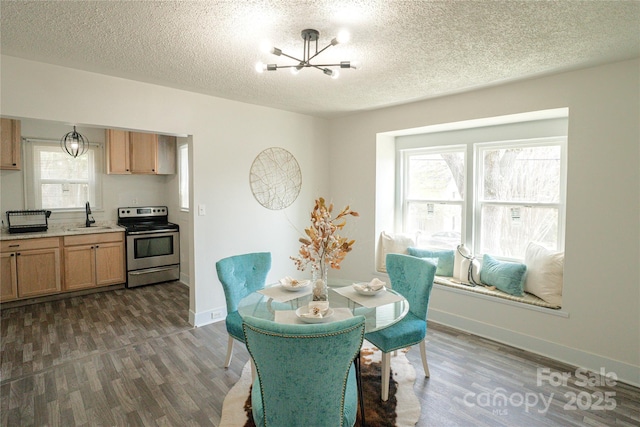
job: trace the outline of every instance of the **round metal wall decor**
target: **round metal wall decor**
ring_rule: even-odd
[[[276,147],[270,147],[259,153],[253,162],[250,171],[250,184],[253,195],[260,204],[266,208],[273,210],[278,210],[283,209],[289,206],[295,201],[299,194],[301,188],[302,180],[301,171],[298,163],[294,156],[288,151],[282,148]]]

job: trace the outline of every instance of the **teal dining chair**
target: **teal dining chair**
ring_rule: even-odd
[[[229,366],[232,358],[234,339],[244,343],[244,334],[242,328],[242,318],[238,312],[238,305],[241,299],[253,292],[264,288],[267,275],[271,268],[271,252],[258,252],[232,256],[219,260],[216,264],[217,275],[222,285],[225,295],[227,314],[225,321],[227,331],[229,336],[225,367]]]
[[[283,324],[246,315],[243,325],[246,345],[257,371],[251,393],[252,415],[256,426],[290,426],[323,427],[352,426],[356,423],[358,396],[356,376],[353,362],[362,345],[364,333],[364,316],[357,316],[345,320],[315,324]]]
[[[425,341],[427,326],[426,322],[428,305],[437,266],[428,260],[403,254],[387,254],[386,259],[386,265],[392,288],[406,298],[409,303],[409,311],[402,320],[384,329],[366,334],[365,339],[373,344],[382,351],[382,360],[381,397],[383,401],[388,401],[390,369],[390,353],[419,343],[425,376],[430,377],[426,354]]]

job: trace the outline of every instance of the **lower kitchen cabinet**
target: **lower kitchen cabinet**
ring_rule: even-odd
[[[17,298],[17,266],[15,253],[3,253],[0,254],[0,270],[1,274],[0,281],[0,301],[9,301]]]
[[[61,292],[60,247],[60,238],[41,238],[37,239],[9,240],[1,242],[1,250],[2,260],[0,266],[2,280],[0,298],[2,302],[20,298],[34,297]]]
[[[64,262],[65,290],[70,291],[123,283],[126,281],[124,238],[124,233],[104,233],[100,234],[89,234],[64,237]]]

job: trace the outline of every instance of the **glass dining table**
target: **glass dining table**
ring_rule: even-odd
[[[357,281],[341,279],[328,279],[329,293],[329,307],[337,313],[331,318],[326,318],[327,322],[358,315],[365,316],[365,333],[377,331],[392,325],[404,318],[409,309],[409,302],[397,292],[389,288],[370,296],[359,295],[352,286]],[[301,307],[307,307],[312,298],[311,287],[295,291],[283,290],[278,282],[248,295],[241,300],[238,306],[238,312],[242,317],[251,316],[267,320],[285,323],[305,323],[293,313]],[[360,370],[360,354],[354,359],[358,384],[359,402],[362,424],[365,425],[365,416],[362,381]]]
[[[361,282],[343,279],[329,279],[328,283],[329,289],[329,307],[333,309],[348,309],[352,316],[359,315],[365,316],[365,333],[373,332],[388,327],[404,318],[409,309],[409,302],[397,292],[387,287],[384,293],[388,295],[362,296],[352,291],[352,284]],[[278,283],[273,283],[262,290],[251,293],[242,299],[238,306],[238,312],[242,317],[251,316],[267,320],[278,321],[278,312],[289,311],[295,312],[298,308],[307,306],[312,299],[310,289],[293,292],[280,292],[285,296],[278,299],[277,292],[270,292],[269,288],[281,287]],[[283,318],[293,319],[293,316],[283,316]],[[338,315],[335,319],[327,319],[327,321],[338,320]]]

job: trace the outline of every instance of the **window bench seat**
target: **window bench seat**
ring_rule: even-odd
[[[471,286],[461,283],[450,277],[436,276],[434,280],[434,283],[445,286],[462,290],[486,295],[509,300],[546,308],[555,309],[560,309],[561,307],[557,305],[550,304],[534,295],[525,292],[523,297],[514,296],[506,293],[499,290],[479,285]]]

